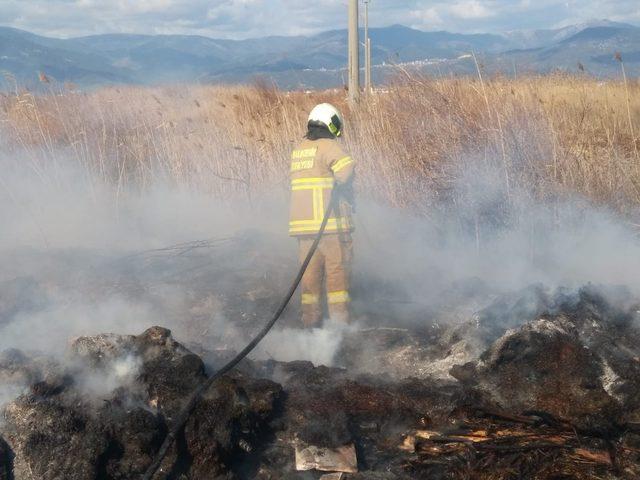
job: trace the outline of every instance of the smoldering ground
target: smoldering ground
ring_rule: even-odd
[[[142,191],[107,185],[69,165],[37,166],[5,159],[0,192],[0,257],[0,348],[62,355],[70,338],[100,333],[137,334],[156,324],[171,328],[178,341],[203,350],[223,353],[238,349],[268,320],[297,270],[297,243],[286,236],[287,194],[283,190],[249,200],[243,193],[224,201],[186,188],[157,184]],[[598,209],[574,197],[539,203],[516,191],[505,192],[498,171],[459,180],[462,201],[444,206],[435,205],[427,218],[367,201],[366,191],[359,196],[353,287],[355,323],[350,329],[332,328],[300,331],[295,301],[281,322],[254,353],[254,357],[284,360],[306,359],[330,365],[344,334],[374,326],[430,329],[433,325],[466,321],[501,294],[538,282],[550,290],[559,287],[577,288],[587,283],[623,285],[640,295],[640,248],[634,228],[604,209]]]

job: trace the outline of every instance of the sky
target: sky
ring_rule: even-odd
[[[238,39],[271,35],[309,35],[332,29],[346,28],[347,0],[42,0],[0,0],[0,25],[18,28],[49,36],[67,37],[106,33],[177,34],[195,34],[218,38]],[[597,19],[605,19],[640,24],[640,0],[370,0],[372,26],[400,24],[424,30],[446,30],[456,32],[479,32],[498,33],[512,30],[554,28]]]

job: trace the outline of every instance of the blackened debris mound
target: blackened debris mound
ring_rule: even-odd
[[[13,453],[10,448],[4,440],[0,436],[0,480],[10,480],[14,477],[12,476],[13,470]]]
[[[222,378],[203,396],[166,458],[158,478],[193,479],[319,479],[322,472],[296,472],[297,452],[356,451],[358,474],[344,474],[341,479],[560,479],[640,479],[640,326],[635,298],[624,289],[587,286],[576,292],[534,286],[495,300],[463,323],[440,330],[376,327],[347,333],[340,352],[347,369],[313,365],[309,362],[245,361],[233,373]],[[143,474],[191,392],[207,378],[203,359],[175,340],[168,329],[154,327],[135,337],[109,334],[74,339],[65,362],[34,358],[13,350],[0,355],[0,381],[15,386],[15,400],[6,406],[0,431],[0,479],[136,479]],[[384,375],[365,368],[350,368],[372,357],[359,343],[365,341],[381,359]],[[446,366],[453,376],[441,374]]]
[[[358,466],[370,476],[345,476],[342,478],[412,478],[404,473],[403,464],[406,460],[399,448],[403,433],[418,426],[424,428],[446,423],[460,395],[460,389],[455,385],[412,379],[395,381],[383,380],[374,376],[360,376],[353,378],[346,370],[322,366],[316,367],[309,362],[293,362],[289,363],[265,362],[256,373],[277,379],[282,385],[286,393],[280,414],[272,423],[274,437],[261,454],[257,471],[263,475],[255,478],[283,478],[284,473],[291,475],[295,471],[294,458],[294,446],[300,443],[328,449],[335,449],[353,443],[358,453]],[[313,478],[300,476],[289,476],[288,478]]]
[[[204,366],[199,358],[174,340],[168,330],[156,326],[137,336],[102,335],[77,339],[71,344],[69,364],[58,374],[39,381],[5,408],[5,421],[0,430],[14,454],[12,473],[16,479],[132,479],[142,475],[152,460],[166,434],[174,416],[198,383],[205,379]],[[281,388],[272,381],[251,379],[239,373],[220,380],[202,399],[163,465],[163,471],[175,478],[217,478],[230,472],[233,463],[247,454],[256,438],[262,437],[281,394]]]
[[[637,418],[640,387],[640,332],[636,318],[637,308],[630,302],[631,297],[625,290],[584,287],[575,296],[559,291],[545,313],[520,327],[508,330],[483,353],[478,361],[454,368],[450,372],[470,389],[476,392],[489,403],[505,410],[517,412],[542,411],[571,422],[582,430],[608,431]]]

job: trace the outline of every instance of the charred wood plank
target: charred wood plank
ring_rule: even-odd
[[[536,425],[539,420],[526,416],[513,414],[503,411],[493,409],[485,408],[476,408],[475,411],[479,416],[483,416],[496,418],[501,420],[505,420],[509,422],[518,423],[529,425]]]

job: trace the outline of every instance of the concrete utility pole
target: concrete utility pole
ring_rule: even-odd
[[[348,67],[349,75],[349,82],[348,86],[349,92],[349,97],[352,102],[357,102],[360,97],[360,83],[359,76],[360,72],[359,55],[359,29],[358,0],[349,0],[349,31],[348,40],[349,50],[348,55],[349,63]]]
[[[371,40],[369,36],[369,4],[370,0],[364,0],[365,6],[365,37],[364,41],[365,51],[365,91],[368,95],[371,91],[372,84],[371,71]]]

